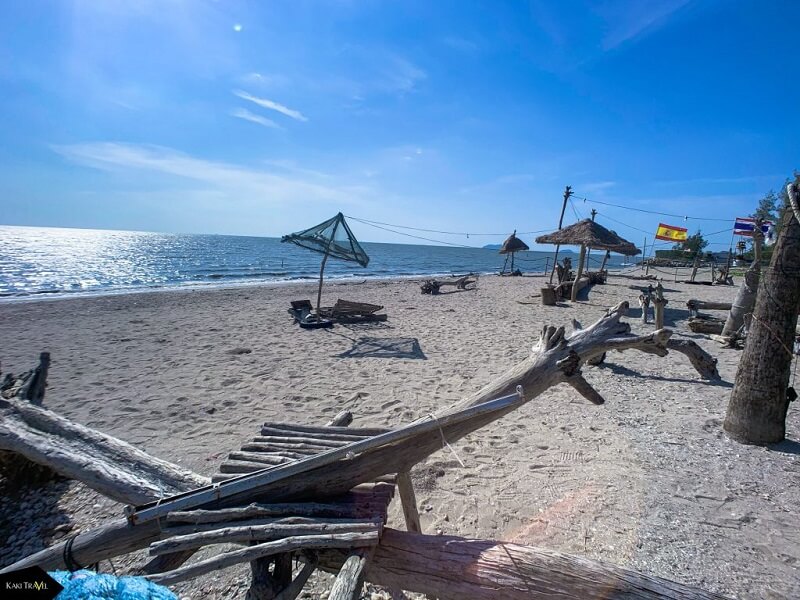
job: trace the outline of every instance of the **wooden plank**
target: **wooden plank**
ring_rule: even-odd
[[[324,520],[314,522],[293,524],[271,523],[263,525],[240,525],[236,523],[220,524],[214,529],[181,535],[175,535],[167,539],[150,544],[149,553],[154,556],[195,549],[212,544],[258,542],[276,540],[288,537],[363,532],[374,532],[379,534],[382,525],[381,521],[363,520],[343,520],[339,522],[331,522]]]
[[[175,496],[169,499],[151,503],[128,511],[128,518],[133,524],[162,517],[171,511],[202,506],[207,503],[224,500],[241,502],[265,493],[271,484],[278,484],[294,477],[294,483],[289,482],[289,487],[296,489],[308,488],[308,481],[297,480],[296,476],[332,465],[341,460],[352,461],[349,469],[324,469],[323,479],[342,479],[338,486],[330,486],[331,492],[343,491],[362,481],[378,475],[372,468],[366,473],[353,467],[358,463],[357,455],[372,450],[384,449],[379,453],[371,452],[369,463],[394,471],[393,465],[400,462],[400,466],[410,461],[414,464],[440,447],[442,435],[446,434],[445,429],[449,429],[450,439],[456,439],[512,410],[524,401],[520,394],[512,394],[455,412],[446,414],[437,419],[426,418],[399,429],[301,460],[261,472],[247,474],[235,479]],[[406,447],[401,454],[396,447],[389,445],[402,441]],[[427,437],[427,444],[419,444],[419,437]],[[313,493],[318,493],[312,484]],[[457,435],[456,430],[464,432]]]
[[[309,503],[301,503],[263,504],[253,503],[248,506],[216,510],[206,510],[200,509],[189,511],[181,511],[169,513],[164,520],[167,524],[176,523],[214,523],[234,521],[248,518],[263,517],[297,516],[314,517],[349,517],[353,515],[356,509],[355,505],[349,504],[321,503],[308,502]]]
[[[366,437],[370,437],[388,432],[387,428],[357,428],[353,427],[321,426],[306,425],[271,422],[266,422],[264,426],[278,429],[289,432],[304,432],[308,434],[339,434]]]
[[[341,548],[348,548],[368,546],[377,544],[378,538],[377,533],[357,533],[329,535],[288,537],[277,541],[268,542],[229,552],[168,572],[145,576],[149,580],[162,585],[170,585],[196,577],[203,574],[222,569],[245,562],[250,562],[260,558],[302,549]]]
[[[322,439],[311,437],[297,437],[266,435],[255,436],[252,441],[267,444],[277,445],[278,447],[290,450],[297,448],[316,448],[323,451],[329,448],[337,448],[346,445],[353,440],[338,440]]]
[[[409,472],[398,473],[397,480],[397,487],[399,493],[407,531],[415,533],[421,533],[422,531],[414,489]]]

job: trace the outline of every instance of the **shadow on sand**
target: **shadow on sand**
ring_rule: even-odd
[[[363,358],[367,357],[384,358],[399,358],[428,360],[420,346],[418,339],[407,337],[385,338],[362,337],[355,341],[352,348],[337,356],[341,358]]]

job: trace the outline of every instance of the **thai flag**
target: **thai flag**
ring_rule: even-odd
[[[741,218],[737,217],[735,221],[733,233],[737,235],[752,237],[755,226],[755,219],[751,218]],[[769,237],[771,230],[774,230],[774,223],[765,220],[762,224],[762,231],[765,237]]]

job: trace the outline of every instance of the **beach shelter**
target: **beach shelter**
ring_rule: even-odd
[[[500,254],[510,254],[511,258],[511,273],[514,274],[514,256],[516,252],[529,250],[529,246],[523,242],[523,241],[516,237],[516,230],[514,230],[510,237],[506,239],[499,251]],[[503,270],[505,271],[505,265]]]
[[[329,257],[357,263],[366,268],[369,262],[369,257],[358,242],[349,227],[341,211],[335,216],[311,228],[281,237],[281,242],[290,242],[307,249],[323,254],[320,271],[316,313],[319,319],[323,278],[325,265]]]
[[[616,233],[589,219],[585,219],[554,232],[537,237],[535,241],[542,244],[575,245],[580,246],[580,254],[576,281],[580,278],[583,272],[587,248],[601,249],[629,256],[635,255],[641,252],[633,243],[621,237]],[[578,287],[574,284],[572,288],[571,300],[575,301]]]

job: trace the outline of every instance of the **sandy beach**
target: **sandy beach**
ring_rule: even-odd
[[[644,282],[617,276],[591,290],[588,301],[546,307],[533,297],[545,280],[536,277],[481,277],[477,290],[429,296],[420,294],[418,281],[396,280],[326,284],[323,300],[330,305],[338,298],[382,304],[390,317],[386,323],[301,331],[286,314],[290,300],[313,298],[314,284],[146,293],[0,304],[0,357],[4,373],[31,369],[40,351],[50,351],[52,360],[45,406],[73,420],[118,437],[150,453],[207,475],[266,420],[321,424],[344,407],[353,411],[356,425],[394,427],[431,413],[477,390],[527,355],[543,324],[568,325],[572,318],[589,325],[623,299],[633,303],[628,320],[639,333],[654,328],[640,322],[635,300]],[[703,382],[682,353],[660,358],[634,351],[610,355],[604,365],[584,368],[585,376],[607,400],[604,406],[593,406],[565,385],[556,386],[519,410],[431,457],[413,473],[424,531],[519,542],[599,559],[739,598],[800,598],[800,417],[796,404],[790,407],[786,442],[771,448],[744,446],[727,439],[721,426],[740,354],[688,331],[686,299],[732,301],[737,288],[691,285],[663,281],[667,299],[666,326],[695,341],[718,358],[722,383]],[[0,500],[0,564],[6,565],[64,535],[120,515],[120,506],[73,482]],[[175,587],[181,598],[237,598],[248,586],[248,569],[242,566]],[[305,597],[325,597],[325,582],[319,580]],[[395,500],[390,523],[402,529],[402,516]],[[123,570],[136,561],[115,558],[114,569]]]

